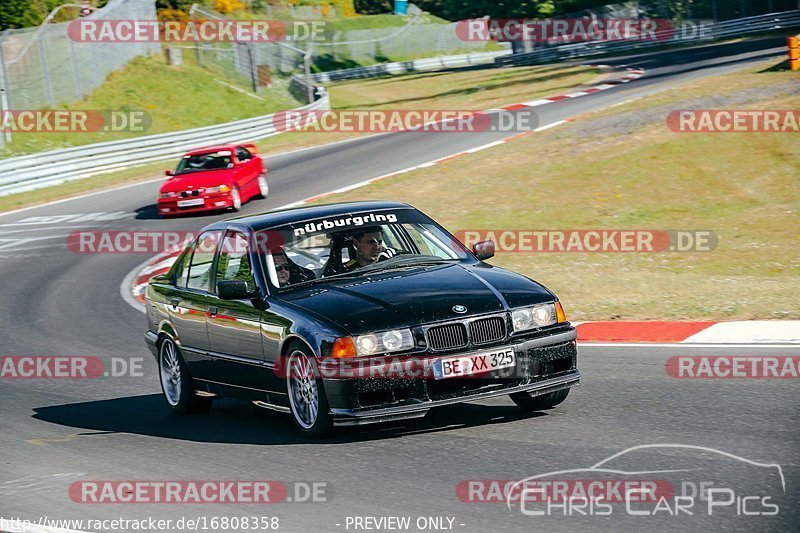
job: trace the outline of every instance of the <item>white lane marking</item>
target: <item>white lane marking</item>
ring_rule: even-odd
[[[470,153],[466,151],[439,158],[417,165],[365,180],[345,187],[347,191],[354,190],[380,180],[387,178],[421,169],[432,167],[441,162],[458,155]],[[277,208],[275,210],[281,210],[304,205],[308,202],[322,198],[337,193],[337,189],[320,194],[311,196],[299,201],[293,202]],[[499,141],[487,144],[476,148],[484,149],[506,143],[511,139],[520,135],[516,134]],[[529,133],[547,130],[566,123],[566,121],[558,121],[538,128]]]
[[[561,120],[542,126],[541,126],[532,131],[537,132],[539,132],[547,130],[561,125],[566,123],[566,120]]]
[[[778,349],[797,348],[798,344],[794,343],[778,344],[744,343],[688,343],[684,342],[668,343],[657,343],[603,342],[579,341],[578,344],[585,347],[626,347],[649,348],[676,348],[685,349],[708,348],[760,348]]]
[[[466,149],[466,153],[474,153],[497,146],[502,144],[506,144],[504,140],[494,142],[490,143],[474,148],[467,150]]]
[[[113,221],[131,218],[135,218],[136,212],[114,211],[116,212],[99,212],[56,215],[48,215],[29,217],[12,223],[0,224],[0,227],[12,227],[38,225],[46,225],[55,224],[63,222],[84,222]]]
[[[96,224],[89,224],[85,225],[65,226],[30,227],[22,229],[17,229],[5,231],[0,231],[0,237],[7,235],[30,232],[36,231],[53,230],[79,229],[83,229],[97,227],[103,227],[102,225]]]
[[[5,250],[13,248],[17,245],[33,242],[52,239],[59,238],[66,239],[70,234],[63,234],[61,235],[53,235],[41,237],[20,239],[0,239],[0,241],[5,241],[5,244],[0,244],[0,250]]]

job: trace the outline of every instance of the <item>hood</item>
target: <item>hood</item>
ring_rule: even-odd
[[[488,265],[449,264],[439,266],[398,269],[357,278],[339,280],[286,293],[283,299],[327,319],[354,334],[397,328],[499,312],[515,307],[553,301],[555,296],[541,285],[518,274]],[[458,314],[453,311],[455,304],[467,307],[467,313]]]
[[[219,170],[214,170],[194,172],[171,177],[164,182],[161,187],[161,192],[180,192],[185,190],[201,188],[218,186],[222,184],[231,184],[232,174],[232,169],[221,169]]]

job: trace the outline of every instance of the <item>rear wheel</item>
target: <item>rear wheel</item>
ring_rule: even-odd
[[[232,201],[232,210],[235,212],[240,210],[242,206],[242,202],[240,192],[238,187],[234,187],[231,193]]]
[[[520,408],[531,411],[537,411],[549,409],[554,407],[566,400],[570,389],[563,389],[552,393],[536,396],[532,396],[527,392],[516,393],[509,395],[512,400]]]
[[[259,194],[260,198],[265,199],[269,194],[269,186],[266,174],[259,175],[258,182]]]
[[[166,338],[161,343],[159,349],[159,369],[162,391],[167,404],[174,413],[181,415],[208,411],[212,405],[213,399],[209,397],[200,397],[195,395],[192,379],[178,347],[172,339]]]
[[[329,407],[321,379],[319,379],[316,364],[313,356],[300,349],[294,349],[288,357],[286,370],[287,390],[292,418],[295,425],[301,433],[308,437],[315,438],[322,438],[331,432],[333,426],[331,417],[329,413]]]

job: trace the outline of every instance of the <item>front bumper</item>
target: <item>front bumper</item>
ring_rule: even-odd
[[[214,195],[203,195],[196,198],[204,200],[203,205],[186,207],[178,207],[178,200],[195,199],[195,198],[159,198],[157,204],[159,215],[168,216],[222,210],[233,207],[233,200],[230,193],[225,193]]]
[[[546,394],[579,385],[581,376],[577,368],[577,333],[573,327],[566,331],[513,344],[517,359],[517,366],[512,376],[503,376],[501,371],[496,371],[479,378],[454,378],[437,381],[430,379],[323,379],[335,426],[351,426],[423,417],[431,408],[441,406],[524,392],[537,396]]]

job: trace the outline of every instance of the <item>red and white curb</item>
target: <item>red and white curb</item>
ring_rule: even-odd
[[[612,343],[622,342],[629,343],[733,344],[800,344],[800,320],[754,320],[752,321],[707,322],[629,321],[602,321],[577,323],[578,340],[585,342]]]
[[[565,100],[584,96],[613,88],[625,83],[639,79],[645,75],[645,70],[640,68],[634,68],[625,66],[615,67],[607,65],[584,65],[588,67],[602,69],[624,68],[628,74],[617,80],[610,80],[602,84],[578,91],[530,101],[519,104],[515,104],[498,108],[503,110],[512,111],[526,108],[535,107]]]

